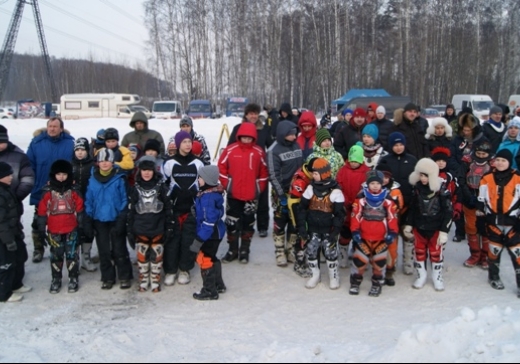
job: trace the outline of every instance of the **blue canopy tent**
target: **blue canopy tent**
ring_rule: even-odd
[[[351,89],[344,95],[342,97],[335,100],[331,103],[333,106],[336,105],[337,109],[341,109],[342,106],[346,104],[350,101],[355,98],[362,97],[387,97],[391,96],[386,90],[382,89]]]

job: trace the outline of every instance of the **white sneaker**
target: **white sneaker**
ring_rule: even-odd
[[[32,291],[32,287],[23,285],[23,286],[16,290],[11,291],[14,293],[20,294],[27,293]]]
[[[178,283],[182,285],[185,285],[190,283],[190,276],[189,272],[181,271],[180,272],[178,278]]]
[[[176,274],[166,274],[164,281],[164,284],[167,286],[173,286],[175,284]]]
[[[16,293],[12,293],[12,294],[8,300],[5,302],[12,303],[17,302],[21,302],[23,299],[23,295],[18,294]]]

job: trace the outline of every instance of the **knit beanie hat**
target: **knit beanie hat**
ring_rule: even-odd
[[[4,178],[13,174],[13,170],[11,166],[8,164],[4,162],[0,162],[0,179]]]
[[[486,140],[482,140],[474,144],[475,153],[476,152],[484,152],[490,154],[491,154],[492,148],[491,143]]]
[[[251,104],[247,104],[244,109],[244,116],[250,113],[259,114],[260,114],[261,110],[261,109],[260,105],[253,103],[249,103]]]
[[[431,158],[433,161],[437,161],[442,160],[447,162],[450,158],[451,157],[451,153],[450,149],[443,147],[437,147],[432,150],[431,154]]]
[[[102,162],[107,161],[113,163],[114,163],[115,157],[114,152],[110,149],[106,148],[102,148],[98,151],[97,156],[97,162]]]
[[[498,113],[503,114],[503,112],[502,108],[496,105],[494,106],[490,109],[490,111],[489,115],[497,114]]]
[[[219,170],[217,166],[215,165],[208,165],[199,169],[198,173],[199,175],[204,181],[207,185],[212,186],[217,186],[219,183]]]
[[[364,164],[364,151],[362,147],[358,145],[353,145],[349,151],[348,158],[348,162],[356,162],[360,164]]]
[[[199,141],[195,140],[194,139],[192,146],[192,153],[193,155],[198,156],[202,154],[202,145]]]
[[[192,136],[188,133],[184,131],[179,131],[175,136],[175,143],[178,149],[182,143],[185,139],[189,139],[192,140]]]
[[[321,143],[323,143],[326,139],[332,140],[331,136],[328,130],[329,129],[321,128],[323,129],[319,129],[316,133],[316,145],[319,147],[321,147]]]
[[[104,137],[105,131],[105,129],[100,129],[96,134],[96,138],[94,141],[96,145],[104,145],[105,141],[105,135]]]
[[[322,181],[332,178],[331,167],[329,163],[326,159],[322,158],[318,158],[313,162],[312,167],[312,172],[317,172],[320,174],[321,180]]]
[[[400,143],[406,146],[406,138],[402,133],[398,132],[391,133],[388,139],[388,144],[391,150],[396,144]]]
[[[130,144],[128,147],[129,151],[132,152],[137,153],[139,156],[140,150],[139,145],[137,144]]]
[[[354,110],[353,117],[361,117],[366,118],[367,114],[365,110],[363,108],[359,107]]]
[[[114,128],[109,128],[105,130],[104,135],[104,139],[105,141],[110,140],[115,140],[119,141],[119,135],[118,131]]]
[[[412,103],[408,103],[404,108],[404,112],[411,111],[415,111],[419,112],[419,108],[416,104]]]
[[[354,114],[353,110],[352,110],[348,108],[346,110],[345,108],[342,112],[343,117],[344,116],[349,113],[349,114],[353,115]]]
[[[144,149],[144,152],[151,150],[156,151],[159,155],[161,152],[161,147],[159,141],[158,141],[154,139],[150,139],[146,141]]]
[[[170,150],[178,149],[177,148],[177,146],[175,142],[175,138],[174,136],[170,138],[169,141],[167,149]]]
[[[72,176],[73,170],[72,164],[69,161],[65,160],[57,160],[51,165],[50,172],[50,179],[54,179],[56,174],[61,173],[65,173],[69,175],[67,176]]]
[[[156,169],[156,163],[154,158],[150,156],[143,156],[139,161],[137,165],[140,170],[150,170],[155,171]]]
[[[182,117],[179,123],[179,126],[182,127],[183,125],[187,125],[193,128],[193,120],[188,116],[186,115]]]
[[[365,126],[362,131],[362,135],[368,135],[374,139],[376,142],[379,136],[379,131],[376,125],[372,124],[369,124]]]
[[[376,170],[372,170],[368,172],[367,171],[366,178],[367,176],[367,181],[366,182],[368,186],[371,182],[377,182],[383,185],[384,179],[384,174],[381,172]]]
[[[2,125],[0,125],[0,143],[7,143],[9,142],[8,133],[7,129]]]
[[[376,113],[382,113],[386,115],[386,110],[384,106],[380,105],[376,110]]]
[[[495,155],[495,159],[497,158],[501,158],[506,159],[509,163],[510,168],[511,168],[513,161],[513,155],[510,150],[506,149],[502,149]]]
[[[74,146],[74,151],[79,150],[86,150],[88,153],[90,149],[90,148],[88,140],[85,138],[81,137],[81,138],[76,139]]]
[[[509,123],[508,125],[508,129],[514,127],[520,129],[520,118],[519,116],[515,116]],[[1,143],[1,139],[0,141]]]

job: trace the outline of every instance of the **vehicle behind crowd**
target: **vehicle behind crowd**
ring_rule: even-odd
[[[182,109],[180,101],[169,101],[163,100],[165,101],[154,101],[152,108],[151,118],[162,119],[171,119],[180,118],[182,115]]]

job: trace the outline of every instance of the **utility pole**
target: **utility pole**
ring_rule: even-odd
[[[32,0],[32,2],[24,0],[17,0],[8,30],[0,54],[0,100],[2,100],[6,87],[16,42],[25,4],[33,5],[33,10],[42,56],[46,67],[46,71],[50,85],[52,102],[58,102],[58,97],[56,85],[53,74],[44,34],[43,25],[39,8],[38,0]]]

